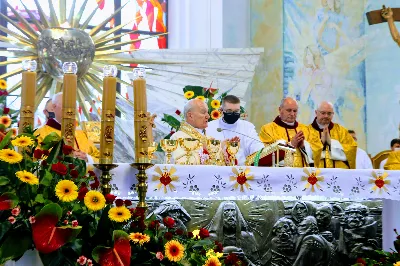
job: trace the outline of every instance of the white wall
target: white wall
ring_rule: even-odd
[[[249,47],[250,41],[250,2],[247,0],[168,0],[168,49],[196,49],[219,48],[244,48]]]

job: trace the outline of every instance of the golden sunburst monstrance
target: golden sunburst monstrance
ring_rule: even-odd
[[[0,66],[15,64],[20,64],[25,60],[38,60],[37,88],[35,102],[35,110],[53,85],[56,93],[62,91],[63,87],[61,73],[62,61],[77,61],[78,67],[78,101],[86,118],[90,119],[89,112],[85,102],[89,102],[94,110],[96,110],[92,99],[96,98],[93,93],[93,88],[102,95],[102,82],[101,77],[103,67],[108,64],[112,64],[122,71],[131,71],[130,64],[157,63],[151,60],[128,59],[115,56],[119,54],[133,51],[136,49],[124,50],[115,50],[125,45],[131,44],[147,38],[116,42],[114,41],[132,32],[123,33],[115,36],[115,33],[130,22],[118,26],[101,33],[101,31],[107,23],[111,21],[114,16],[120,12],[125,5],[122,6],[98,25],[89,31],[86,31],[89,24],[99,7],[96,7],[85,21],[81,23],[82,14],[89,0],[85,0],[77,13],[75,11],[76,0],[72,1],[72,7],[68,17],[66,15],[66,0],[59,0],[59,10],[58,17],[52,0],[48,1],[50,13],[48,20],[38,0],[34,0],[40,17],[39,21],[21,0],[21,2],[30,18],[31,22],[36,26],[37,30],[6,1],[8,8],[14,13],[17,22],[0,13],[5,20],[19,30],[18,33],[0,25],[0,30],[10,37],[0,36],[0,41],[12,44],[16,48],[0,51],[0,56],[5,56],[14,59],[0,62]],[[10,72],[0,75],[0,79],[8,78],[21,73],[24,70],[20,67]],[[21,81],[8,89],[9,94],[15,91],[21,87]],[[131,105],[133,104],[118,93],[118,98]],[[119,83],[130,86],[132,85],[118,78]],[[164,34],[149,36],[148,38],[153,38]],[[68,24],[70,27],[63,26]]]

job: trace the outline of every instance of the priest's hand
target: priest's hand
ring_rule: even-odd
[[[77,158],[85,161],[88,162],[88,158],[87,154],[79,150],[75,150],[77,151],[73,151],[73,156]]]
[[[240,142],[240,138],[237,136],[234,137],[230,139],[228,139],[228,141],[233,142]]]
[[[321,140],[323,144],[331,145],[331,140],[329,131],[328,127],[325,127],[322,133],[321,134]]]
[[[292,143],[290,144],[296,148],[303,147],[304,145],[304,138],[305,140],[304,133],[301,131],[299,131],[292,139],[290,143]]]

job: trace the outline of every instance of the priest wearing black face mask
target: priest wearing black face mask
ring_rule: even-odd
[[[209,122],[206,131],[208,136],[212,137],[215,139],[223,141],[227,140],[232,141],[240,141],[240,149],[236,156],[238,165],[245,165],[246,157],[264,148],[264,145],[258,141],[259,137],[253,124],[247,121],[240,119],[240,99],[233,95],[227,95],[222,99],[221,110],[224,114],[220,119]]]
[[[55,115],[53,107],[52,100],[50,99],[46,102],[45,109],[44,108],[43,112],[46,118],[46,123],[48,119],[54,119],[55,117]]]

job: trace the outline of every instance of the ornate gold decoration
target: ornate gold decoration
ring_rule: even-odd
[[[294,163],[294,156],[296,152],[296,150],[289,147],[283,146],[278,144],[280,143],[276,142],[265,146],[260,155],[260,159],[269,155],[273,153],[281,150],[285,151],[285,155],[284,164],[285,167],[293,167]],[[245,163],[246,166],[251,166],[251,164],[253,164],[257,154],[258,154],[258,151],[248,156],[247,157]]]
[[[143,142],[147,142],[148,138],[147,137],[147,126],[143,125],[140,130],[139,132],[139,136]]]
[[[107,110],[108,111],[104,111],[106,112],[105,117],[107,118],[106,121],[114,121],[115,116],[114,113],[114,112]]]
[[[113,139],[114,132],[114,128],[111,126],[107,126],[105,130],[105,132],[104,136],[105,140],[107,143],[108,144],[112,143]]]
[[[97,144],[100,143],[101,126],[101,122],[95,121],[86,121],[81,123],[82,125],[82,127],[86,134],[89,140],[93,141],[92,142]]]
[[[103,195],[106,195],[111,193],[111,186],[110,181],[112,180],[112,176],[110,173],[111,170],[119,166],[115,164],[94,164],[95,167],[102,171],[102,173],[100,177],[101,183],[102,185],[101,186]]]
[[[207,137],[196,130],[196,128],[195,128],[186,122],[182,122],[180,126],[179,130],[191,136],[192,137],[200,140],[200,142],[205,143],[207,143]]]
[[[72,123],[67,123],[64,132],[64,137],[67,145],[74,147],[74,124]]]
[[[138,207],[142,208],[147,209],[147,205],[145,200],[147,191],[147,180],[148,178],[146,172],[147,169],[153,166],[154,165],[150,163],[146,163],[139,162],[131,164],[131,166],[139,170],[138,174],[136,175],[138,182],[137,188],[138,194],[139,202],[137,206]]]

